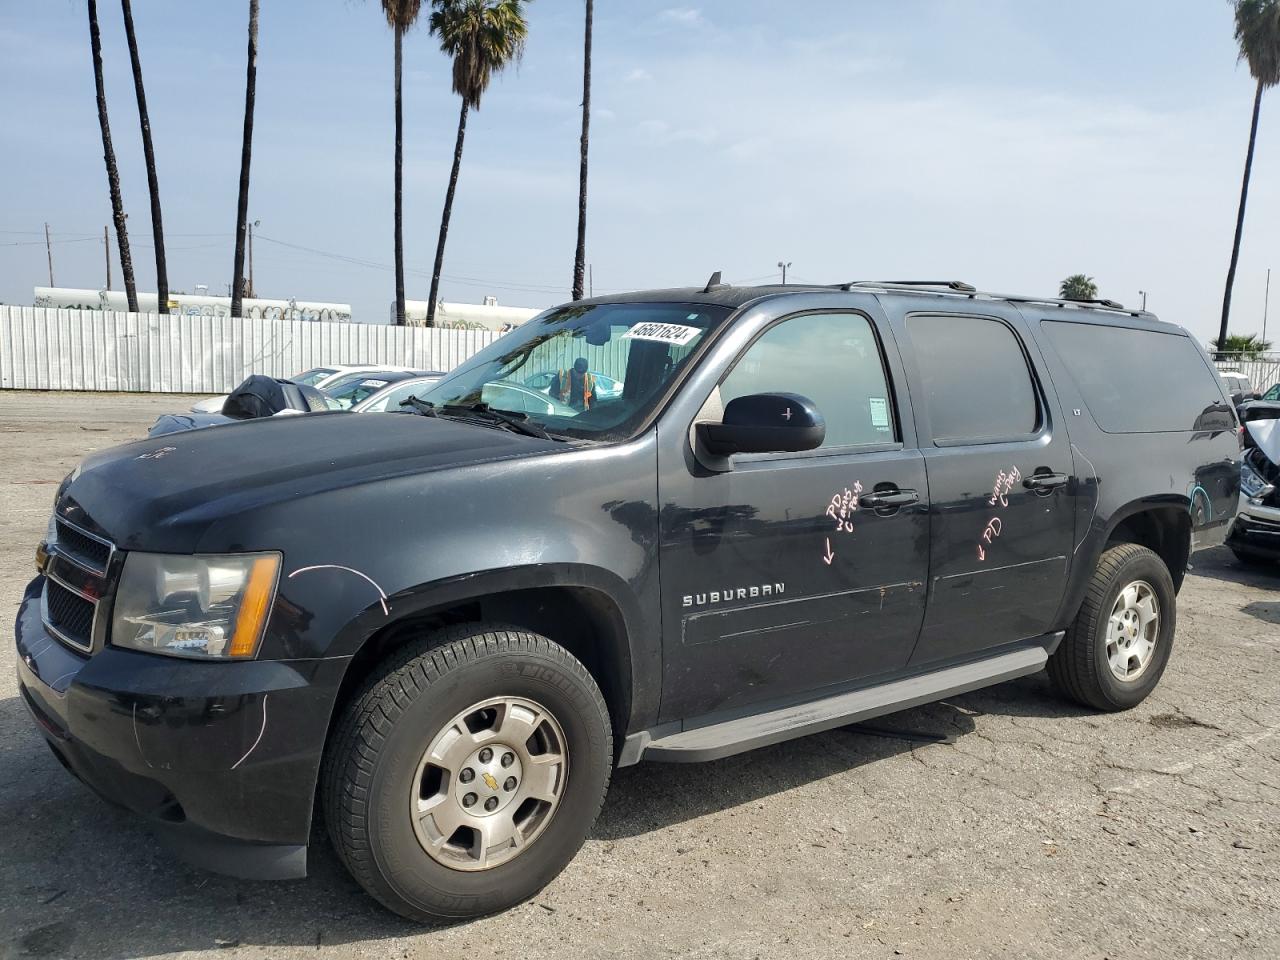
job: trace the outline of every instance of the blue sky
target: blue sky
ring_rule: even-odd
[[[782,258],[798,280],[828,282],[857,278],[961,278],[989,289],[1048,294],[1070,272],[1095,275],[1103,295],[1133,304],[1145,288],[1151,309],[1206,338],[1216,332],[1254,88],[1246,68],[1236,64],[1230,5],[1216,0],[924,0],[819,2],[597,0],[588,250],[597,292],[701,282],[716,268],[732,280],[772,279]],[[260,295],[351,302],[359,320],[384,322],[392,299],[392,40],[376,1],[263,0],[250,216],[261,220],[255,273]],[[579,0],[534,0],[527,53],[520,67],[497,80],[471,121],[445,262],[445,299],[543,306],[568,298],[575,238],[582,8]],[[56,281],[63,286],[101,287],[105,267],[99,234],[111,218],[97,125],[84,3],[73,0],[0,0],[0,302],[31,303],[32,286],[46,282],[43,222],[53,229]],[[133,0],[159,166],[172,287],[225,289],[230,278],[242,110],[247,2]],[[423,25],[406,40],[406,252],[409,297],[425,298],[458,114],[446,62]],[[1277,268],[1273,339],[1280,340],[1280,95],[1265,100],[1232,331],[1260,329],[1266,268]],[[107,90],[140,288],[155,289],[145,173],[118,3],[100,0]],[[280,245],[272,240],[338,254],[360,264]]]

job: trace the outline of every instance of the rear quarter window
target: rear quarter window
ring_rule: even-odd
[[[1183,334],[1114,326],[1062,321],[1041,321],[1043,330],[1082,392],[1085,405],[1102,431],[1113,433],[1179,432],[1205,429],[1206,418],[1221,410],[1224,402],[1218,376],[1210,368],[1191,339]]]

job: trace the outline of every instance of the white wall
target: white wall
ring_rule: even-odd
[[[106,311],[0,306],[0,388],[20,389],[206,393],[225,393],[253,373],[285,378],[316,366],[333,363],[389,363],[424,369],[450,369],[499,337],[491,331],[434,329],[362,324],[121,313]]]

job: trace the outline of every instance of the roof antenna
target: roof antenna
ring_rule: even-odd
[[[715,290],[729,285],[722,283],[722,271],[718,270],[712,274],[702,292],[709,293]]]

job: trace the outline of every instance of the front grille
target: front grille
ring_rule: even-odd
[[[1246,513],[1241,516],[1241,520],[1246,527],[1254,528],[1259,532],[1263,532],[1271,534],[1280,534],[1280,522],[1275,520]]]
[[[57,549],[73,561],[100,574],[106,574],[113,548],[110,544],[87,533],[58,518],[55,529]]]
[[[91,650],[96,606],[94,602],[84,598],[51,578],[46,578],[44,589],[44,602],[46,623],[66,642],[83,650]]]

